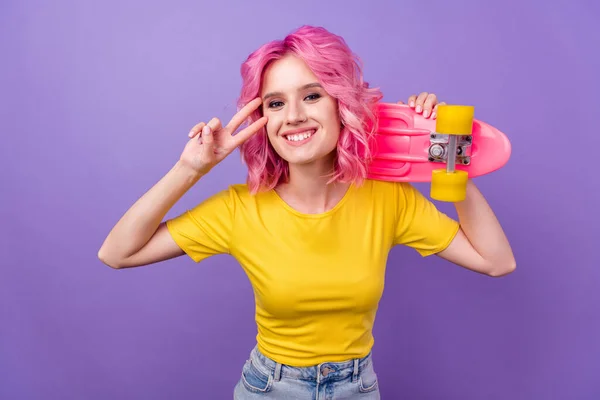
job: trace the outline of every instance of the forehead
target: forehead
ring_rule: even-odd
[[[262,93],[273,91],[294,91],[303,86],[310,83],[318,82],[318,79],[303,60],[293,55],[287,55],[282,58],[273,62],[265,71],[263,79]]]

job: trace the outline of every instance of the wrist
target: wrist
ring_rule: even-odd
[[[196,170],[188,165],[184,163],[180,160],[178,160],[173,167],[172,171],[178,175],[182,176],[185,180],[193,184],[199,180],[205,174]]]

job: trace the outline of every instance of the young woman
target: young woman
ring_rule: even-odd
[[[359,62],[341,38],[321,28],[302,27],[281,41],[270,42],[251,54],[242,67],[243,84],[239,111],[225,127],[215,118],[192,128],[187,145],[173,168],[126,212],[109,234],[99,252],[99,258],[112,268],[127,268],[151,264],[186,254],[197,262],[219,253],[231,254],[242,265],[252,284],[256,300],[257,343],[244,367],[233,396],[238,399],[339,399],[379,399],[379,390],[371,356],[373,323],[383,290],[386,260],[393,245],[411,246],[423,256],[436,255],[465,268],[494,277],[506,275],[516,268],[511,248],[496,217],[475,185],[469,181],[466,200],[456,204],[458,222],[437,210],[433,204],[409,184],[376,181],[365,179],[369,154],[366,140],[372,132],[366,130],[373,120],[372,106],[382,98],[381,93],[364,83]],[[165,215],[181,196],[238,146],[248,167],[248,183],[231,186],[177,217],[163,222]],[[409,98],[410,105],[427,117],[435,118],[436,96],[424,93]],[[248,126],[235,134],[239,126],[247,120]]]

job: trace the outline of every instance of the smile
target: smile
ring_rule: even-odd
[[[295,133],[287,135],[284,135],[285,139],[290,142],[303,142],[311,138],[315,132],[314,128],[313,130],[308,130],[304,132]]]

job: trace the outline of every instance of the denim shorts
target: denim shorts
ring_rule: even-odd
[[[307,367],[292,367],[274,361],[264,355],[255,346],[243,367],[241,376],[234,389],[234,400],[259,399],[315,400],[355,399],[362,400],[380,400],[377,376],[374,370],[371,353],[361,359],[353,359],[342,362],[325,362],[318,365]]]

